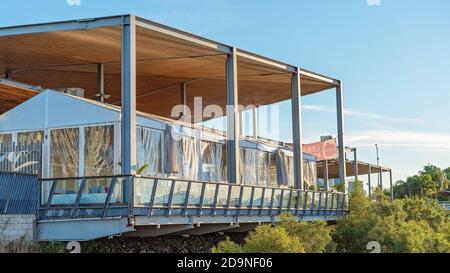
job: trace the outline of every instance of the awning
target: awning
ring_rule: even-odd
[[[379,168],[376,164],[372,164],[358,161],[358,175],[360,176],[364,175],[368,175],[370,170],[370,174],[376,174],[381,172],[385,173],[386,172],[390,172],[391,169],[384,167],[380,166]],[[339,178],[339,160],[328,160],[328,174],[329,179],[335,179]],[[355,176],[355,165],[354,161],[346,160],[346,167],[347,177]],[[317,164],[317,168],[318,178],[324,179],[325,175],[324,174],[324,161],[318,161]]]

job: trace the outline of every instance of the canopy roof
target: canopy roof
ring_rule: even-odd
[[[391,169],[381,166],[379,167],[373,164],[358,161],[358,175],[366,175],[370,173],[375,174],[382,172],[389,172]],[[331,179],[335,179],[339,178],[339,160],[328,160],[328,177]],[[346,160],[346,169],[347,177],[355,176],[355,166],[354,161]],[[318,178],[324,178],[324,161],[318,161],[317,164],[317,168]]]
[[[136,19],[137,91],[137,108],[141,111],[166,117],[170,117],[171,108],[181,102],[180,91],[182,84],[187,83],[187,105],[193,107],[193,97],[202,96],[204,105],[215,104],[225,107],[226,101],[226,57],[232,47],[137,17],[126,15],[64,22],[0,28],[0,75],[6,75],[11,79],[50,89],[58,89],[75,87],[84,89],[86,98],[95,99],[98,92],[98,64],[103,64],[105,68],[105,91],[110,97],[106,102],[117,105],[121,104],[121,58],[122,24],[132,17]],[[289,99],[291,95],[291,76],[296,67],[238,49],[238,70],[239,104],[246,105],[265,105]],[[338,80],[301,69],[301,94],[306,96],[338,85]],[[0,86],[0,103],[2,112],[20,103],[21,99],[11,100],[20,90]]]

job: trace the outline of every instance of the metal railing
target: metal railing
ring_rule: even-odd
[[[168,217],[175,216],[186,217],[191,216],[204,217],[227,216],[275,216],[285,213],[290,213],[297,216],[314,216],[343,215],[347,213],[347,194],[335,192],[304,191],[295,189],[210,182],[160,178],[125,176],[113,176],[109,177],[93,177],[50,179],[40,179],[40,198],[39,219],[102,217],[126,216],[130,217],[139,216],[153,217],[162,216]]]
[[[448,210],[450,210],[450,201],[442,201],[438,202],[442,207]]]

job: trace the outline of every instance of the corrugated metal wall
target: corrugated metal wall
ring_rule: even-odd
[[[35,214],[38,204],[38,176],[34,175],[15,173],[0,173],[0,215],[10,215]]]
[[[41,159],[41,145],[33,144],[29,145],[8,147],[2,144],[0,148],[0,215],[28,215],[35,214],[38,206],[38,201],[39,187],[38,178],[40,173]]]

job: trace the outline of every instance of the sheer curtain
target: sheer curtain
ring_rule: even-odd
[[[97,126],[95,127],[86,127],[85,130],[84,164],[84,176],[108,176],[114,174],[114,126]]]
[[[242,184],[247,185],[255,185],[258,183],[257,180],[257,159],[259,152],[259,151],[255,149],[244,148],[242,149],[241,150],[241,161],[240,165],[241,175],[241,180]]]
[[[66,129],[55,129],[51,130],[51,144],[50,173],[50,177],[60,178],[63,177],[79,177],[79,128],[68,128]]]
[[[162,139],[162,132],[141,127],[138,127],[138,149],[137,153],[138,161],[138,166],[141,167],[147,164],[149,166],[143,171],[142,175],[147,176],[157,176],[161,175],[161,159],[162,151],[161,147]]]

